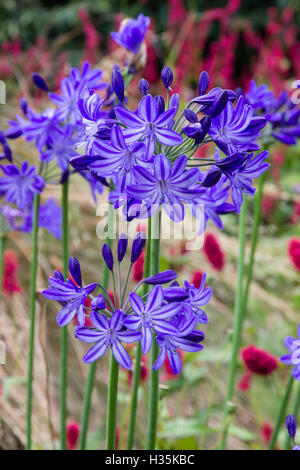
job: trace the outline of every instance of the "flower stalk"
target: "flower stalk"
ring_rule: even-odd
[[[150,389],[148,409],[148,419],[146,441],[146,450],[154,450],[156,446],[156,440],[157,426],[158,412],[159,390],[159,370],[152,370],[159,352],[159,347],[154,337],[154,339],[150,355],[150,362],[151,366],[150,375],[150,383],[149,385]],[[150,258],[150,276],[157,274],[159,272],[160,258],[160,225],[161,223],[160,212],[158,212],[151,217],[151,235]]]
[[[67,376],[68,354],[68,335],[67,326],[61,327],[61,377],[60,388],[61,386],[60,395],[60,446],[61,450],[66,450],[66,431],[67,409]],[[63,275],[65,279],[68,277],[69,237],[68,216],[68,180],[62,184],[62,255]]]
[[[138,391],[140,378],[141,366],[141,360],[142,354],[141,345],[142,344],[138,343],[135,356],[135,367],[133,375],[131,406],[129,426],[127,442],[127,450],[131,450],[133,446],[135,430],[137,407]],[[144,273],[143,278],[149,277],[150,273],[150,258],[151,236],[151,218],[148,222],[148,228],[145,259],[144,262]],[[143,283],[143,295],[147,294],[147,285]]]
[[[32,390],[33,374],[34,352],[35,317],[36,311],[36,283],[37,273],[38,251],[38,230],[39,208],[40,197],[38,193],[34,197],[33,218],[32,241],[32,252],[30,278],[30,303],[29,316],[30,320],[29,341],[28,363],[27,380],[27,398],[26,421],[26,450],[31,450],[32,444],[32,401],[33,395]]]
[[[229,375],[227,385],[227,390],[225,402],[223,421],[224,428],[223,429],[223,435],[221,445],[222,450],[226,449],[227,436],[228,434],[229,420],[228,420],[231,408],[231,402],[234,392],[235,378],[237,366],[238,354],[241,340],[243,319],[243,287],[244,265],[246,234],[246,223],[247,203],[247,199],[244,198],[239,219],[239,246],[238,269],[237,289],[236,290],[234,312],[234,325],[233,340],[230,364],[229,369]]]

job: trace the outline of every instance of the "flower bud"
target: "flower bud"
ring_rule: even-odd
[[[123,259],[125,255],[127,249],[128,243],[128,239],[126,234],[125,233],[121,233],[118,242],[118,262],[121,262]]]
[[[81,287],[82,285],[81,271],[79,261],[74,257],[73,257],[69,259],[69,269],[72,276],[76,283]]]
[[[106,243],[105,243],[102,248],[102,255],[105,262],[109,270],[112,270],[113,268],[113,255],[110,246]]]
[[[114,69],[112,73],[112,86],[113,90],[117,97],[121,102],[123,102],[125,98],[124,91],[124,81],[122,75],[118,69]]]
[[[206,93],[209,83],[209,76],[207,72],[206,71],[202,71],[199,77],[199,96],[203,95]]]
[[[100,294],[92,300],[91,305],[92,309],[99,310],[105,309],[106,307],[106,305],[104,297],[102,294]]]
[[[132,247],[131,258],[131,263],[134,263],[138,259],[142,252],[145,246],[146,242],[146,235],[143,233],[145,232],[138,232],[133,241]]]
[[[146,79],[142,78],[139,83],[139,89],[141,93],[142,96],[145,96],[149,91],[150,86],[149,85],[148,81]]]
[[[167,270],[147,278],[143,281],[147,284],[155,285],[160,284],[165,284],[172,281],[177,278],[177,274],[175,271],[171,270]]]
[[[189,109],[184,109],[184,115],[187,120],[192,123],[197,123],[198,121],[198,120],[197,116],[195,112]]]
[[[173,81],[173,74],[171,69],[167,66],[165,66],[162,71],[161,74],[161,78],[166,89],[168,89],[171,85]]]
[[[43,91],[48,92],[49,90],[49,89],[44,79],[37,73],[32,73],[32,80],[35,86]]]
[[[294,415],[288,415],[286,419],[286,427],[291,438],[292,439],[294,439],[296,434],[296,420]]]

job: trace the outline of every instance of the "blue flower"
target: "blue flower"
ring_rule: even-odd
[[[54,198],[49,198],[44,205],[40,205],[39,210],[39,226],[48,230],[53,236],[59,240],[61,239],[62,229],[62,211],[61,207],[57,206]]]
[[[81,119],[77,103],[79,96],[78,92],[76,90],[74,83],[72,83],[71,78],[65,77],[61,83],[61,94],[53,93],[54,92],[49,93],[49,97],[53,103],[55,103],[58,107],[55,114],[57,119],[60,121],[67,121],[73,124],[79,123]]]
[[[260,134],[260,130],[266,125],[266,119],[263,117],[254,116],[254,110],[250,105],[245,104],[244,97],[240,95],[235,109],[231,102],[228,102],[224,110],[216,117],[212,119],[211,126],[208,133],[220,149],[227,155],[241,150],[246,151],[256,150],[260,147],[255,143]]]
[[[146,153],[149,159],[151,158],[154,152],[156,140],[162,144],[170,146],[174,146],[182,143],[183,139],[181,136],[174,131],[166,128],[170,122],[172,122],[177,112],[177,108],[172,108],[159,114],[159,110],[156,101],[151,95],[148,94],[144,96],[139,104],[137,114],[124,108],[118,107],[115,110],[118,120],[128,127],[123,132],[126,142],[135,142],[141,139],[145,140],[147,148]]]
[[[199,145],[203,140],[207,133],[210,127],[211,123],[211,117],[207,116],[202,117],[199,122],[197,116],[193,111],[186,109],[184,112],[186,119],[191,123],[183,128],[182,127],[182,132],[189,137],[195,140],[195,145]]]
[[[9,160],[11,163],[12,159],[12,153],[10,148],[5,137],[5,136],[1,130],[0,131],[0,143],[2,147],[3,150],[3,154],[0,153],[0,160],[5,159]]]
[[[281,356],[280,360],[285,364],[294,366],[292,373],[293,377],[297,380],[300,380],[300,323],[298,326],[298,330],[297,332],[298,338],[294,338],[289,336],[285,338],[284,343],[285,347],[286,347],[290,353],[285,355]]]
[[[78,285],[71,279],[64,280],[63,278],[57,278],[53,276],[49,278],[49,289],[44,290],[42,293],[47,299],[58,301],[63,303],[63,307],[58,314],[57,318],[57,322],[61,327],[66,325],[71,322],[73,318],[77,315],[79,325],[84,326],[85,322],[84,303],[87,297],[95,290],[97,283],[93,283],[83,287],[81,283]],[[78,268],[80,272],[79,262],[75,268],[71,258],[69,261],[69,270],[74,279],[79,279]]]
[[[106,316],[93,310],[90,315],[91,322],[93,323],[94,328],[84,327],[76,328],[75,332],[75,336],[82,341],[90,343],[97,343],[83,356],[83,362],[90,363],[95,361],[106,353],[108,349],[111,349],[116,361],[123,367],[127,369],[131,369],[131,360],[129,355],[120,342],[130,343],[141,340],[141,332],[124,330],[124,321],[125,317],[121,310],[116,310],[113,314],[109,321]]]
[[[115,172],[118,172],[122,175],[132,171],[133,167],[139,164],[143,165],[145,156],[145,146],[142,142],[138,142],[127,145],[124,139],[121,129],[115,125],[111,131],[111,142],[106,142],[99,140],[95,141],[94,146],[94,151],[96,155],[93,162],[88,165],[88,168],[96,173],[104,175],[110,175]]]
[[[195,199],[199,193],[199,189],[188,189],[198,180],[199,172],[197,168],[186,170],[187,158],[183,155],[177,158],[172,166],[166,155],[160,154],[155,157],[153,165],[154,174],[149,173],[146,169],[139,167],[134,167],[133,174],[137,184],[127,186],[127,195],[141,200],[146,208],[150,208],[152,214],[162,205],[165,209],[171,219],[176,222],[183,220],[184,216],[184,207],[183,202]]]
[[[167,320],[178,313],[181,307],[179,303],[164,304],[164,298],[162,286],[154,286],[148,294],[146,304],[143,301],[136,293],[129,294],[130,302],[132,308],[135,313],[126,317],[124,321],[124,324],[127,328],[136,330],[140,328],[142,333],[141,342],[142,350],[144,354],[148,353],[151,348],[152,342],[152,330],[158,333],[173,334],[177,334],[177,328],[169,322]]]
[[[58,129],[54,129],[52,133],[49,136],[47,144],[49,148],[41,153],[41,160],[45,162],[49,162],[56,158],[57,159],[57,163],[60,168],[65,173],[68,169],[70,160],[78,154],[74,150],[74,141],[73,137],[74,131],[74,127],[68,124],[62,128]]]
[[[137,54],[141,45],[143,41],[148,27],[150,23],[150,18],[141,14],[135,19],[129,19],[123,27],[121,26],[121,30],[118,32],[112,32],[111,35],[114,41],[129,51],[133,52],[133,54]]]
[[[24,209],[32,204],[34,195],[42,192],[45,184],[43,178],[36,173],[36,166],[29,166],[28,162],[23,162],[20,168],[13,164],[9,164],[1,167],[5,176],[0,177],[0,195],[4,195],[7,201],[7,202],[16,204],[19,209]]]
[[[204,338],[203,332],[194,329],[194,325],[192,321],[187,324],[184,324],[178,331],[176,335],[165,334],[161,334],[157,336],[156,340],[159,346],[160,351],[153,368],[155,370],[159,369],[164,363],[166,356],[168,356],[169,362],[174,374],[178,374],[181,372],[182,364],[178,349],[189,352],[196,352],[202,350],[203,346],[199,344]]]
[[[252,106],[255,111],[267,112],[266,111],[275,105],[276,99],[273,92],[269,90],[266,84],[262,84],[258,86],[255,81],[251,79],[248,91],[245,95],[245,101]]]

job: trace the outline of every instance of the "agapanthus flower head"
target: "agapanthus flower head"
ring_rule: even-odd
[[[122,24],[119,32],[112,32],[111,36],[114,41],[129,51],[136,55],[137,55],[141,45],[144,40],[147,29],[150,24],[150,18],[141,14],[135,19],[128,19]]]
[[[254,345],[249,345],[249,346],[241,350],[241,356],[244,363],[248,370],[259,375],[265,376],[269,375],[276,369],[278,365],[278,361],[276,357],[272,355],[267,351],[259,348]]]
[[[0,195],[5,196],[7,202],[16,204],[19,209],[24,209],[29,207],[32,203],[35,194],[41,194],[45,184],[43,178],[37,174],[36,167],[27,163],[29,162],[23,162],[20,168],[13,164],[9,164],[5,166],[1,166],[4,176],[0,177]]]
[[[296,380],[300,380],[300,325],[299,323],[297,332],[298,338],[294,338],[290,336],[286,337],[284,341],[284,346],[288,349],[289,353],[280,357],[280,361],[287,365],[293,365],[294,367],[292,371],[292,375]]]
[[[161,351],[156,361],[155,368],[161,367],[167,354],[174,373],[179,373],[181,368],[180,350],[191,351],[199,351],[204,347],[199,344],[204,338],[204,334],[196,329],[197,322],[206,323],[207,319],[202,307],[207,304],[211,296],[211,289],[205,286],[205,274],[199,289],[186,283],[184,287],[180,287],[176,280],[176,272],[168,270],[143,279],[138,283],[133,291],[126,295],[129,272],[122,287],[121,279],[118,275],[118,292],[122,293],[119,298],[99,284],[93,283],[86,286],[82,284],[80,264],[76,258],[71,258],[69,262],[70,278],[65,280],[60,271],[56,271],[49,277],[49,288],[42,292],[45,297],[59,302],[62,308],[58,315],[58,322],[60,326],[64,326],[74,318],[78,324],[75,328],[75,336],[82,341],[94,344],[85,355],[83,359],[87,364],[95,361],[111,349],[114,356],[121,366],[127,369],[131,369],[131,358],[122,343],[132,343],[140,341],[143,353],[147,353],[151,348],[154,338],[159,344]],[[145,244],[145,233],[139,232],[134,240],[132,249],[130,269],[139,260]],[[118,241],[118,266],[124,260],[124,256],[127,246],[127,240],[122,233]],[[114,267],[112,251],[107,249],[108,245],[104,245],[104,258],[113,275]],[[137,294],[137,289],[144,283],[154,286],[142,297]],[[91,296],[97,287],[101,290],[97,296]],[[165,286],[170,283],[169,287]]]

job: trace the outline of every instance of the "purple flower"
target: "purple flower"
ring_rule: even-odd
[[[281,356],[280,360],[285,364],[294,366],[292,373],[293,377],[297,380],[300,380],[300,323],[298,326],[298,330],[297,332],[298,338],[294,338],[289,336],[285,338],[284,343],[285,347],[286,347],[290,353],[285,355]]]
[[[47,229],[53,236],[59,240],[61,239],[62,231],[62,210],[60,206],[57,206],[54,198],[49,198],[44,205],[40,205],[39,210],[39,227]]]
[[[142,96],[145,96],[149,91],[150,86],[149,85],[148,81],[146,79],[142,78],[139,83],[139,89]]]
[[[144,144],[140,142],[133,143],[128,145],[126,144],[121,130],[118,126],[114,125],[111,131],[111,143],[99,140],[95,141],[93,151],[97,154],[93,158],[93,162],[87,165],[89,169],[102,175],[110,175],[115,172],[120,172],[121,175],[131,172],[132,168],[137,165],[144,165],[145,153],[146,148]]]
[[[197,197],[194,202],[190,203],[189,205],[194,217],[198,218],[201,217],[201,225],[199,233],[200,235],[205,230],[209,219],[220,229],[224,228],[220,215],[235,211],[235,206],[227,202],[229,195],[229,186],[226,184],[228,180],[223,174],[218,182],[214,186],[207,188],[200,188],[200,193]],[[204,206],[204,217],[202,220],[202,214],[199,214],[199,204]]]
[[[255,111],[260,111],[264,112],[274,106],[276,99],[273,92],[269,90],[266,84],[262,84],[258,86],[255,81],[251,79],[248,92],[245,94],[245,98],[246,102],[252,106]]]
[[[35,86],[41,90],[47,92],[49,91],[49,89],[44,79],[37,73],[32,73],[32,80]]]
[[[61,94],[53,93],[49,93],[49,97],[53,103],[54,103],[59,107],[56,111],[56,118],[60,121],[67,121],[73,124],[79,123],[81,119],[78,107],[78,103],[77,103],[79,96],[74,84],[69,77],[64,77],[61,83]]]
[[[177,278],[177,274],[175,271],[171,270],[166,270],[155,275],[144,279],[145,284],[155,285],[160,284],[165,284],[170,282]]]
[[[112,271],[114,262],[113,255],[110,246],[106,243],[105,243],[102,248],[102,256],[106,265],[107,265],[108,269]]]
[[[186,318],[188,320],[193,317],[195,318],[196,322],[204,324],[208,322],[207,315],[201,308],[209,302],[212,295],[212,289],[209,287],[205,287],[206,279],[206,273],[204,273],[202,277],[201,283],[199,289],[189,284],[186,280],[185,287],[188,293],[188,298],[183,304],[183,311]]]
[[[199,145],[202,141],[206,135],[209,130],[211,123],[211,118],[208,116],[203,116],[198,123],[197,115],[192,111],[187,108],[184,112],[186,119],[191,123],[182,129],[182,132],[189,137],[195,140],[195,145]]]
[[[297,428],[295,416],[293,415],[288,415],[286,419],[286,427],[290,436],[290,438],[294,440],[296,433],[296,428]]]
[[[69,259],[69,269],[74,281],[68,278],[65,282],[63,278],[51,277],[49,279],[49,289],[44,290],[42,293],[47,299],[63,302],[63,307],[58,314],[57,319],[57,323],[62,327],[71,322],[73,318],[77,315],[79,325],[84,326],[85,322],[84,303],[86,298],[93,292],[97,285],[97,283],[93,283],[83,287],[81,283],[77,284],[77,280],[81,280],[80,266],[78,262],[74,264],[74,259]]]
[[[138,114],[135,113],[124,108],[119,107],[115,110],[118,120],[128,127],[123,132],[126,141],[131,143],[141,139],[146,141],[147,148],[146,153],[149,159],[153,154],[155,146],[155,140],[165,145],[172,146],[182,143],[183,139],[181,136],[174,131],[166,128],[170,122],[172,122],[177,112],[177,108],[172,108],[160,114],[156,101],[150,94],[143,97],[138,107]]]
[[[81,71],[77,68],[72,68],[70,73],[69,78],[75,90],[80,93],[85,89],[92,91],[107,88],[107,83],[101,82],[102,77],[104,72],[100,69],[92,70],[90,65],[87,61],[83,63]]]
[[[3,151],[3,154],[0,154],[0,160],[5,159],[10,160],[8,161],[12,162],[12,155],[11,150],[4,135],[2,131],[0,129],[0,143],[2,147]]]
[[[45,162],[49,162],[56,158],[57,159],[57,163],[60,169],[64,172],[68,171],[70,159],[78,155],[74,150],[74,142],[73,138],[74,128],[72,125],[66,125],[65,127],[58,129],[54,129],[50,135],[47,143],[49,148],[41,154],[41,160]]]
[[[150,18],[141,14],[135,19],[129,19],[127,23],[123,26],[119,32],[112,32],[111,36],[114,41],[129,51],[133,52],[136,56],[143,41],[148,27],[150,23]]]
[[[165,66],[162,70],[161,75],[162,81],[166,89],[169,89],[173,81],[173,74],[171,69],[167,66]]]
[[[91,313],[90,318],[94,328],[83,327],[75,329],[75,336],[82,341],[90,343],[97,343],[83,356],[83,362],[90,363],[95,361],[106,353],[108,349],[111,349],[116,361],[123,367],[127,369],[131,369],[131,359],[127,352],[122,345],[121,342],[130,343],[141,340],[141,332],[124,330],[124,314],[119,310],[115,311],[109,321],[104,314],[100,314],[93,310]]]
[[[16,204],[19,209],[24,209],[32,204],[34,195],[42,192],[45,184],[43,178],[36,174],[36,166],[29,166],[28,162],[23,162],[20,168],[13,164],[9,164],[1,167],[5,176],[0,177],[0,195],[4,195],[7,201],[7,202]]]
[[[136,293],[129,294],[130,302],[132,309],[135,313],[126,317],[124,321],[125,326],[130,329],[136,330],[140,327],[142,333],[141,344],[142,350],[144,354],[148,353],[151,348],[152,342],[152,329],[157,333],[173,334],[177,334],[177,328],[169,322],[167,320],[178,313],[181,307],[179,303],[164,304],[164,298],[162,286],[155,286],[150,291],[147,297],[146,305],[143,301]]]
[[[133,241],[132,245],[131,258],[131,262],[132,264],[135,263],[142,253],[142,252],[144,249],[146,242],[146,237],[143,231],[137,233]]]
[[[184,207],[183,202],[194,200],[199,193],[198,189],[188,189],[198,180],[199,172],[197,168],[186,170],[187,158],[183,155],[177,158],[172,166],[166,155],[160,154],[155,157],[153,165],[154,173],[153,175],[145,169],[141,167],[134,168],[133,173],[137,185],[128,185],[127,190],[127,194],[132,197],[142,200],[145,206],[150,208],[152,214],[162,205],[165,209],[171,219],[176,222],[183,220],[184,216]]]
[[[30,142],[35,140],[35,144],[40,153],[44,147],[48,143],[49,137],[52,133],[54,131],[59,129],[59,121],[54,109],[47,109],[42,113],[27,113],[27,117],[30,119],[30,122],[25,121],[23,122],[22,133],[25,139]],[[13,125],[11,129],[17,126]],[[21,122],[19,119],[19,123]]]
[[[125,233],[121,233],[118,240],[117,253],[118,260],[119,264],[123,259],[126,253],[128,244],[128,238],[126,234]]]
[[[115,94],[121,103],[125,100],[125,96],[124,92],[125,92],[124,84],[124,80],[122,75],[118,69],[117,68],[112,71],[112,87]]]
[[[160,351],[153,368],[155,370],[159,369],[164,363],[166,356],[168,356],[169,362],[174,374],[178,374],[181,372],[182,364],[178,349],[189,352],[196,352],[202,350],[203,346],[199,344],[204,339],[204,335],[201,331],[193,329],[193,323],[190,322],[179,329],[176,335],[171,334],[159,334],[156,339],[157,342],[160,348]]]
[[[260,136],[260,130],[266,125],[266,118],[254,116],[254,111],[252,107],[244,102],[244,97],[240,96],[235,109],[231,102],[228,102],[222,113],[212,119],[211,126],[208,133],[215,142],[218,147],[227,155],[239,151],[247,151],[256,150],[259,148],[255,141]]]

